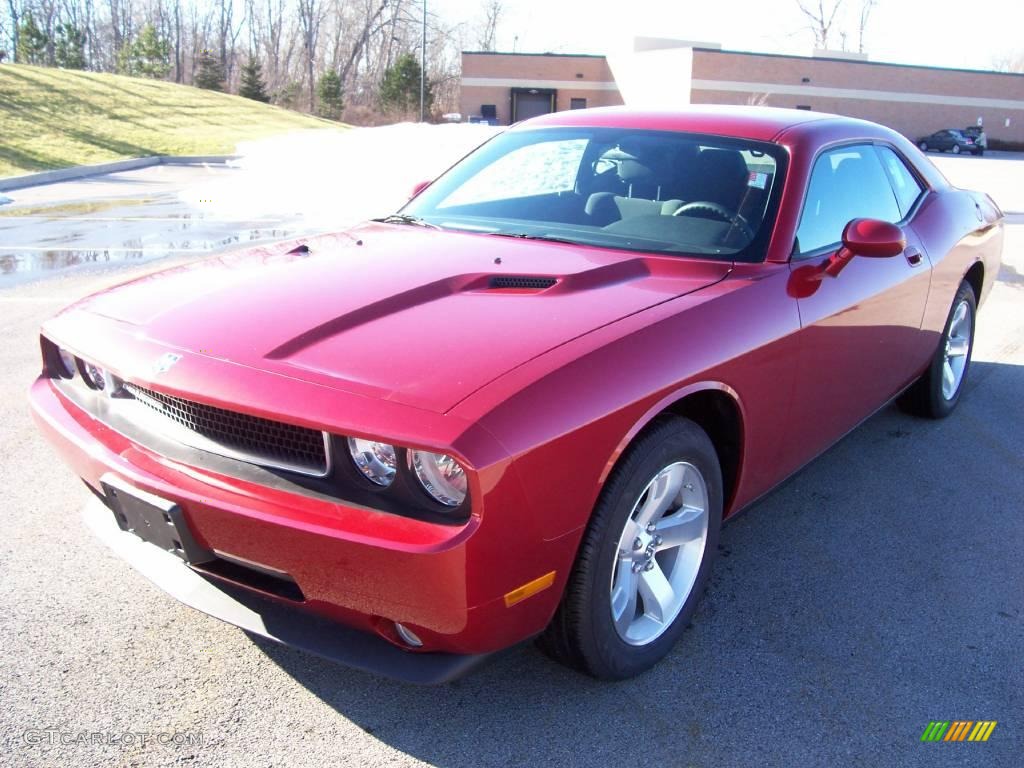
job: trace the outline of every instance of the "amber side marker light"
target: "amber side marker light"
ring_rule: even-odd
[[[551,586],[555,580],[556,571],[552,571],[519,587],[509,592],[504,595],[504,600],[506,607],[510,607],[538,593]]]

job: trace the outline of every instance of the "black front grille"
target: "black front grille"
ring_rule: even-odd
[[[490,288],[495,289],[514,289],[543,290],[551,287],[555,285],[557,281],[556,278],[532,276],[493,276],[490,281]]]
[[[241,458],[263,465],[284,468],[292,468],[314,474],[327,474],[328,462],[323,432],[239,413],[156,392],[133,384],[125,383],[125,389],[143,404]]]

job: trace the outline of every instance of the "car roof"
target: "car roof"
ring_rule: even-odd
[[[610,107],[556,112],[517,123],[513,130],[553,127],[609,127],[690,132],[766,141],[771,141],[783,132],[796,126],[828,120],[858,122],[832,114],[802,110],[765,107],[718,105],[693,105],[670,110],[658,110],[627,107]]]

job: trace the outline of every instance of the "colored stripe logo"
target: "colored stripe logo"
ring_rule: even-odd
[[[920,739],[923,742],[935,742],[939,741],[956,742],[968,741],[973,742],[988,741],[998,721],[931,721],[924,731]]]

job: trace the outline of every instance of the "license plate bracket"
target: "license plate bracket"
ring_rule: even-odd
[[[112,511],[119,527],[193,565],[209,561],[215,558],[214,553],[198,545],[191,532],[182,510],[177,504],[132,487],[117,479],[107,476],[100,481],[107,504]]]

